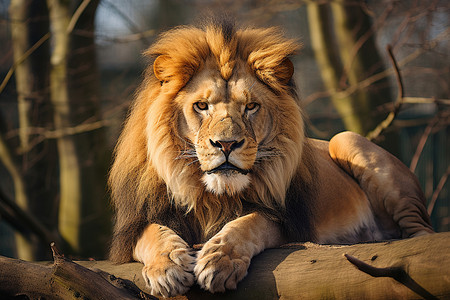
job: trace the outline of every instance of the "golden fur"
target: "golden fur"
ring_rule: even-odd
[[[180,27],[166,33],[144,54],[155,59],[147,71],[117,145],[110,180],[113,201],[116,211],[116,222],[111,254],[113,261],[124,262],[135,259],[144,263],[143,275],[152,293],[167,296],[183,293],[196,281],[202,287],[212,292],[233,288],[245,276],[251,257],[268,247],[274,247],[289,241],[312,241],[324,243],[354,242],[415,235],[432,231],[424,207],[424,198],[415,178],[400,162],[386,152],[356,134],[342,133],[329,143],[305,138],[303,119],[292,80],[293,66],[289,58],[301,47],[295,41],[284,37],[278,29],[237,29],[225,22],[202,27]],[[196,243],[206,243],[196,258],[190,247]]]

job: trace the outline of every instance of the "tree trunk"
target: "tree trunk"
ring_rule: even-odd
[[[67,30],[70,20],[69,5],[69,1],[55,0],[47,0],[48,5],[52,32],[53,51],[51,57],[51,99],[54,109],[54,114],[55,130],[71,127],[69,95],[67,76],[68,71],[69,37]],[[57,139],[60,177],[59,182],[60,182],[59,225],[58,227],[61,234],[71,248],[70,252],[79,252],[80,248],[79,241],[79,229],[81,225],[81,203],[82,199],[81,190],[81,179],[79,159],[76,152],[76,144],[73,136],[63,136]]]
[[[15,196],[16,202],[20,207],[44,221],[44,226],[50,228],[56,226],[56,217],[55,210],[58,190],[54,187],[57,176],[56,145],[54,141],[49,140],[37,144],[33,143],[35,136],[30,134],[30,127],[53,128],[53,119],[48,91],[49,81],[49,42],[45,41],[27,56],[28,51],[43,38],[45,37],[49,29],[48,11],[45,1],[33,0],[11,0],[9,11],[12,20],[11,25],[11,34],[13,47],[14,59],[17,64],[15,76],[18,106],[19,127],[18,128],[19,144],[9,143],[9,148],[18,148],[21,155],[15,155],[10,159],[16,170],[9,168],[10,173],[15,184]],[[21,236],[17,236],[17,242],[18,257],[31,260],[38,258],[49,258],[47,248],[36,240],[34,236],[28,237],[32,240],[26,240]]]
[[[248,274],[238,286],[237,290],[216,294],[211,294],[201,290],[196,285],[185,295],[174,299],[334,299],[450,299],[450,251],[450,233],[439,233],[411,239],[352,245],[327,246],[309,243],[287,245],[278,249],[268,249],[253,259]],[[45,266],[0,257],[0,295],[45,295],[47,299],[52,299],[49,289],[53,288],[59,291],[70,291],[72,295],[58,294],[62,299],[72,299],[74,294],[100,300],[100,286],[103,290],[104,284],[98,284],[97,276],[71,265],[63,266],[61,258],[55,257],[55,265]],[[97,269],[115,275],[111,276],[97,271],[110,281],[115,281],[119,278],[132,281],[138,288],[145,290],[145,284],[141,274],[142,264],[136,263],[117,265],[107,261],[78,262],[80,266]],[[92,286],[99,288],[97,295],[89,294]],[[84,274],[84,285],[80,285],[80,277],[76,274]],[[62,282],[64,286],[58,286]]]
[[[60,165],[60,184],[61,194],[59,212],[59,229],[63,237],[68,243],[72,253],[97,256],[104,255],[109,235],[110,217],[107,199],[105,195],[107,166],[111,155],[106,149],[103,128],[95,131],[62,136],[57,139]],[[55,46],[52,54],[51,93],[55,112],[54,116],[56,129],[63,129],[72,127],[83,123],[101,120],[97,82],[94,35],[94,19],[98,1],[75,1],[47,0],[51,18],[53,41]]]
[[[86,257],[90,255],[96,257],[101,257],[106,253],[109,242],[111,223],[111,214],[109,200],[105,195],[107,190],[106,177],[112,156],[108,149],[105,132],[105,127],[101,127],[95,130],[79,134],[74,136],[77,154],[80,158],[81,186],[82,201],[81,206],[82,222],[80,230],[81,235],[80,239],[81,249],[80,255]],[[71,120],[73,124],[91,123],[102,120],[99,86],[99,74],[97,68],[96,50],[94,37],[94,27],[95,15],[99,0],[91,0],[85,8],[81,6],[85,1],[76,0],[72,2],[72,11],[83,9],[76,22],[70,35],[70,53],[68,63],[68,76],[71,111]]]
[[[384,118],[384,114],[376,113],[378,106],[392,100],[388,82],[386,79],[377,82],[377,87],[370,90],[363,90],[357,87],[358,83],[370,75],[383,69],[383,62],[378,53],[372,31],[370,17],[366,15],[356,1],[351,3],[344,1],[338,3],[324,4],[308,3],[308,17],[310,28],[310,36],[312,45],[325,86],[329,92],[334,106],[340,115],[347,129],[364,135],[371,130]],[[351,91],[341,92],[351,87]]]

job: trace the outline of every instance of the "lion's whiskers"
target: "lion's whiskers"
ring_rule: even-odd
[[[274,157],[280,157],[284,156],[283,152],[272,147],[266,147],[268,148],[262,147],[261,146],[258,150],[256,158],[256,161],[261,161],[270,159]]]
[[[193,160],[186,165],[189,166],[197,162],[200,162],[198,161],[200,160],[197,159]]]
[[[185,165],[188,166],[189,166],[199,161],[197,154],[195,149],[187,149],[179,151],[180,154],[174,159],[178,160],[185,159],[187,160],[191,160]]]
[[[179,152],[181,153],[175,158],[176,160],[190,158],[198,158],[197,154],[195,150],[184,150]]]

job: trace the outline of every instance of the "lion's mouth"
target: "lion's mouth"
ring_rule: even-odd
[[[208,174],[209,174],[234,171],[240,173],[244,175],[246,175],[251,171],[249,170],[245,170],[238,167],[228,162],[226,162],[221,165],[211,170],[205,172]]]

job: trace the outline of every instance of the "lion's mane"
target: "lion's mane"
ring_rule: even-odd
[[[288,58],[299,49],[299,44],[293,40],[285,38],[278,29],[236,29],[231,23],[224,22],[209,24],[200,28],[194,27],[180,27],[163,34],[155,44],[144,53],[158,63],[150,65],[146,72],[115,150],[115,160],[110,173],[109,181],[116,214],[116,223],[110,257],[115,261],[124,262],[132,260],[133,247],[147,224],[154,223],[169,226],[190,244],[204,242],[215,233],[227,222],[247,212],[257,210],[283,225],[286,235],[298,241],[310,239],[314,233],[311,226],[311,202],[314,192],[314,165],[310,158],[309,147],[305,142],[303,120],[292,80],[292,64]],[[264,83],[276,102],[277,112],[273,114],[272,135],[264,147],[272,147],[282,154],[258,162],[252,172],[252,185],[241,193],[232,195],[225,194],[217,195],[206,190],[201,180],[202,173],[195,158],[184,154],[193,152],[190,143],[181,137],[178,129],[182,111],[173,100],[179,93],[184,93],[183,88],[198,71],[203,68],[208,57],[213,57],[222,76],[226,81],[232,74],[237,59],[243,60],[258,80]]]

